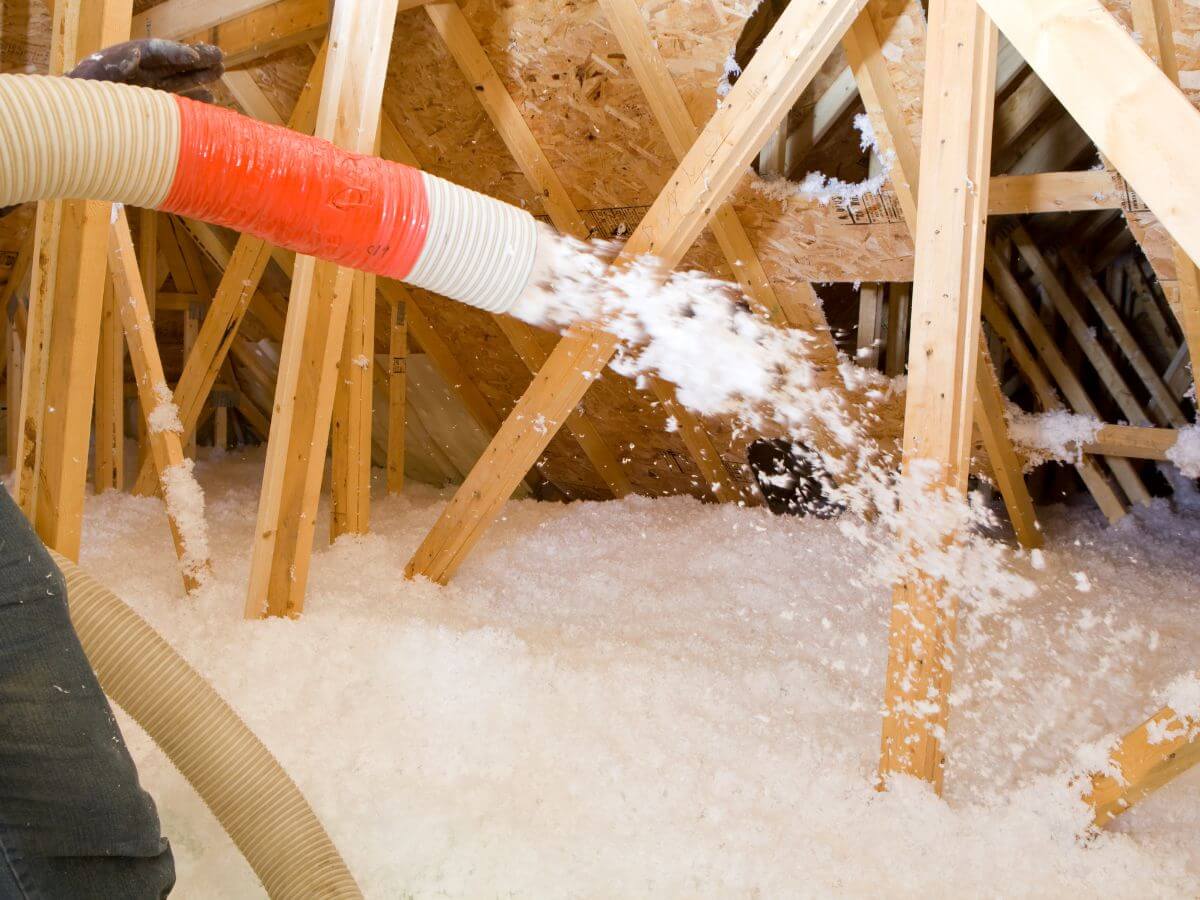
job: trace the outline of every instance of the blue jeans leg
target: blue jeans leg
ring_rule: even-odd
[[[135,768],[109,706],[70,622],[62,576],[19,509],[0,487],[0,898],[154,898],[167,896],[174,883],[174,863],[152,800],[140,787]]]

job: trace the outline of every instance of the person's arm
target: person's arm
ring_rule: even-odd
[[[223,53],[219,47],[207,44],[190,45],[158,39],[140,39],[110,46],[84,59],[66,77],[111,82],[158,89],[204,102],[212,102],[213,96],[206,86],[216,81],[224,72]],[[19,206],[0,207],[0,218],[8,215]]]
[[[224,72],[223,52],[215,45],[201,44],[190,45],[159,39],[141,39],[110,46],[84,59],[67,77],[112,82],[158,89],[206,102],[213,101],[212,93],[204,86],[218,80]]]

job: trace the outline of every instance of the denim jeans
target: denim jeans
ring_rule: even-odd
[[[140,787],[136,771],[108,704],[69,620],[62,576],[16,504],[0,486],[0,898],[97,899],[166,897],[174,883],[174,862],[151,798]]]

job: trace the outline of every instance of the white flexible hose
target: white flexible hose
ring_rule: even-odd
[[[291,243],[286,235],[312,237],[314,226],[309,218],[290,213],[289,228],[276,234],[221,221],[222,208],[233,204],[221,190],[220,172],[241,165],[254,172],[264,190],[275,184],[278,171],[303,171],[312,159],[335,160],[332,172],[283,197],[302,197],[320,211],[340,208],[354,193],[382,196],[368,166],[358,166],[336,148],[275,127],[233,116],[241,125],[227,146],[222,133],[197,135],[181,126],[181,101],[160,91],[101,82],[25,75],[0,75],[0,207],[37,200],[89,199],[154,209],[174,201],[172,190],[182,171],[192,171],[181,160],[217,162],[199,183],[213,187],[207,214],[184,213],[248,231],[288,249],[313,252]],[[383,236],[354,264],[494,313],[508,312],[527,290],[545,233],[527,211],[425,173],[420,173],[428,211],[427,232],[412,267],[401,273],[376,268],[373,256],[420,233],[407,207],[392,210]],[[331,229],[329,245],[354,242],[356,229],[342,225],[342,235]],[[222,110],[197,111],[193,104],[188,115],[211,120],[232,114]]]
[[[104,691],[146,731],[199,793],[261,880],[270,897],[280,900],[352,900],[363,896],[342,857],[296,785],[271,754],[215,690],[138,615],[119,598],[64,557],[50,551],[66,580],[70,617]]]

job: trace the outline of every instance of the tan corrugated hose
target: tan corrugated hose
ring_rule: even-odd
[[[338,851],[298,788],[273,756],[214,689],[129,606],[70,561],[51,552],[66,579],[70,616],[105,692],[140,724],[195,788],[249,862],[272,898],[303,900],[314,898],[362,898],[362,893]]]

